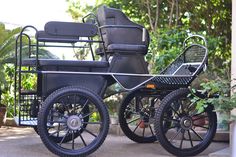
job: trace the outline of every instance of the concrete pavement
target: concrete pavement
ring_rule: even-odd
[[[0,130],[0,157],[56,157],[51,153],[47,149],[42,143],[39,137],[32,128],[7,127],[2,127]],[[134,142],[130,140],[124,136],[120,136],[109,134],[102,146],[95,152],[88,157],[145,157],[168,157],[173,156],[164,150],[159,143],[149,144],[139,144]],[[218,150],[220,150],[229,146],[227,143],[217,142],[213,142],[205,151],[201,153],[198,157],[208,157],[209,154]]]

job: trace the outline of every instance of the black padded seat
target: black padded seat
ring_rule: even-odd
[[[105,61],[82,61],[70,60],[66,60],[44,59],[39,59],[39,65],[42,66],[64,66],[71,67],[69,66],[76,67],[80,67],[97,68],[105,68],[109,67],[109,63]],[[26,59],[22,60],[22,65],[25,66],[32,66],[36,65],[36,60],[34,59]]]
[[[107,47],[107,51],[110,52],[115,52],[134,53],[144,54],[145,50],[146,52],[147,47],[144,45],[139,45],[123,44],[111,44]]]
[[[39,31],[36,33],[36,37],[38,41],[43,42],[56,42],[71,43],[76,43],[79,39],[79,37],[77,36],[66,36],[54,35],[50,35],[44,31]]]
[[[123,53],[123,52],[132,54],[136,54],[136,53],[145,55],[148,51],[149,41],[149,35],[147,30],[142,26],[131,21],[121,10],[113,8],[109,8],[105,6],[102,6],[98,8],[97,12],[97,16],[102,35],[104,42],[105,49],[108,53],[112,54],[113,53]],[[102,54],[101,50],[97,50],[98,54]]]

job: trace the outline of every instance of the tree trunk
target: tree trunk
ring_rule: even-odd
[[[172,0],[171,7],[171,9],[169,17],[169,28],[171,28],[172,24],[173,12],[174,12],[175,0]]]
[[[151,10],[150,5],[150,1],[148,0],[146,0],[147,9],[148,13],[148,16],[150,25],[152,32],[154,29],[154,25],[153,24]]]
[[[178,26],[179,16],[179,0],[176,0],[176,17],[175,26]]]
[[[156,31],[158,27],[159,20],[160,12],[160,6],[161,0],[156,0],[156,6],[157,4],[156,12],[155,23],[154,27],[154,31]]]

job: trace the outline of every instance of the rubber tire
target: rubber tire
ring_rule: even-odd
[[[157,139],[155,135],[154,136],[146,137],[139,136],[136,134],[132,132],[134,131],[130,130],[130,129],[126,122],[126,119],[124,117],[125,110],[128,105],[129,105],[131,100],[139,93],[140,93],[140,90],[137,90],[133,91],[127,95],[125,99],[123,101],[120,107],[119,112],[119,120],[120,126],[124,134],[130,139],[135,142],[140,143],[152,143],[156,141],[157,141]]]
[[[86,156],[92,153],[98,149],[104,141],[108,133],[109,127],[109,116],[108,111],[105,105],[100,97],[96,94],[83,87],[69,86],[57,90],[48,96],[44,102],[39,112],[38,117],[38,131],[41,139],[45,146],[53,153],[59,156],[64,157],[79,157]],[[45,128],[45,122],[47,118],[48,115],[46,114],[51,106],[51,105],[56,98],[71,92],[76,92],[86,97],[94,103],[101,114],[101,118],[102,116],[104,121],[100,134],[97,137],[95,141],[91,146],[87,146],[79,150],[73,150],[65,149],[60,147],[56,145],[54,140],[51,141],[49,137],[48,139],[47,132],[47,128]]]
[[[39,136],[38,127],[39,126],[33,126],[32,128],[34,129],[35,133],[37,133]]]
[[[193,147],[194,148],[185,149],[185,150],[174,147],[173,145],[169,143],[169,141],[165,136],[165,132],[163,132],[161,128],[162,122],[161,120],[163,115],[162,115],[164,111],[169,105],[172,101],[177,99],[177,100],[182,97],[187,97],[189,93],[190,95],[190,90],[186,88],[182,88],[184,89],[178,89],[170,93],[163,99],[159,108],[156,113],[155,118],[156,120],[154,124],[155,132],[159,139],[160,144],[165,148],[168,152],[177,156],[182,156],[180,157],[187,156],[194,156],[200,153],[206,149],[209,145],[213,139],[215,135],[217,126],[217,119],[216,114],[217,113],[213,112],[214,108],[212,105],[209,105],[209,111],[207,111],[209,115],[209,121],[213,122],[212,123],[211,127],[209,130],[208,134],[204,140],[201,144]]]

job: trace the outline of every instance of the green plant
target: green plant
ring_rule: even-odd
[[[230,95],[231,88],[230,87],[230,82],[226,80],[210,80],[212,81],[205,82],[200,84],[200,85],[203,90],[201,90],[202,95],[203,94],[207,94],[207,97],[205,98],[201,98],[195,95],[196,91],[195,89],[192,89],[194,97],[193,97],[192,101],[197,101],[197,106],[198,112],[201,112],[205,106],[206,107],[209,104],[211,104],[215,106],[215,110],[219,112],[223,112],[228,113],[233,109],[236,107],[236,94]],[[217,97],[215,96],[213,95],[217,95]]]
[[[162,70],[170,63],[180,54],[182,50],[182,46],[184,39],[188,36],[188,32],[184,29],[171,29],[173,30],[166,29],[162,29],[160,28],[159,30],[150,34],[151,41],[149,47],[149,51],[147,55],[146,54],[146,58],[149,64],[149,66],[151,73],[158,73]]]
[[[5,70],[4,65],[9,62],[9,59],[13,56],[15,47],[15,35],[19,33],[20,32],[20,28],[18,28],[11,30],[6,30],[4,24],[0,23],[0,90],[5,90],[7,85],[6,79],[4,74],[5,72]]]

